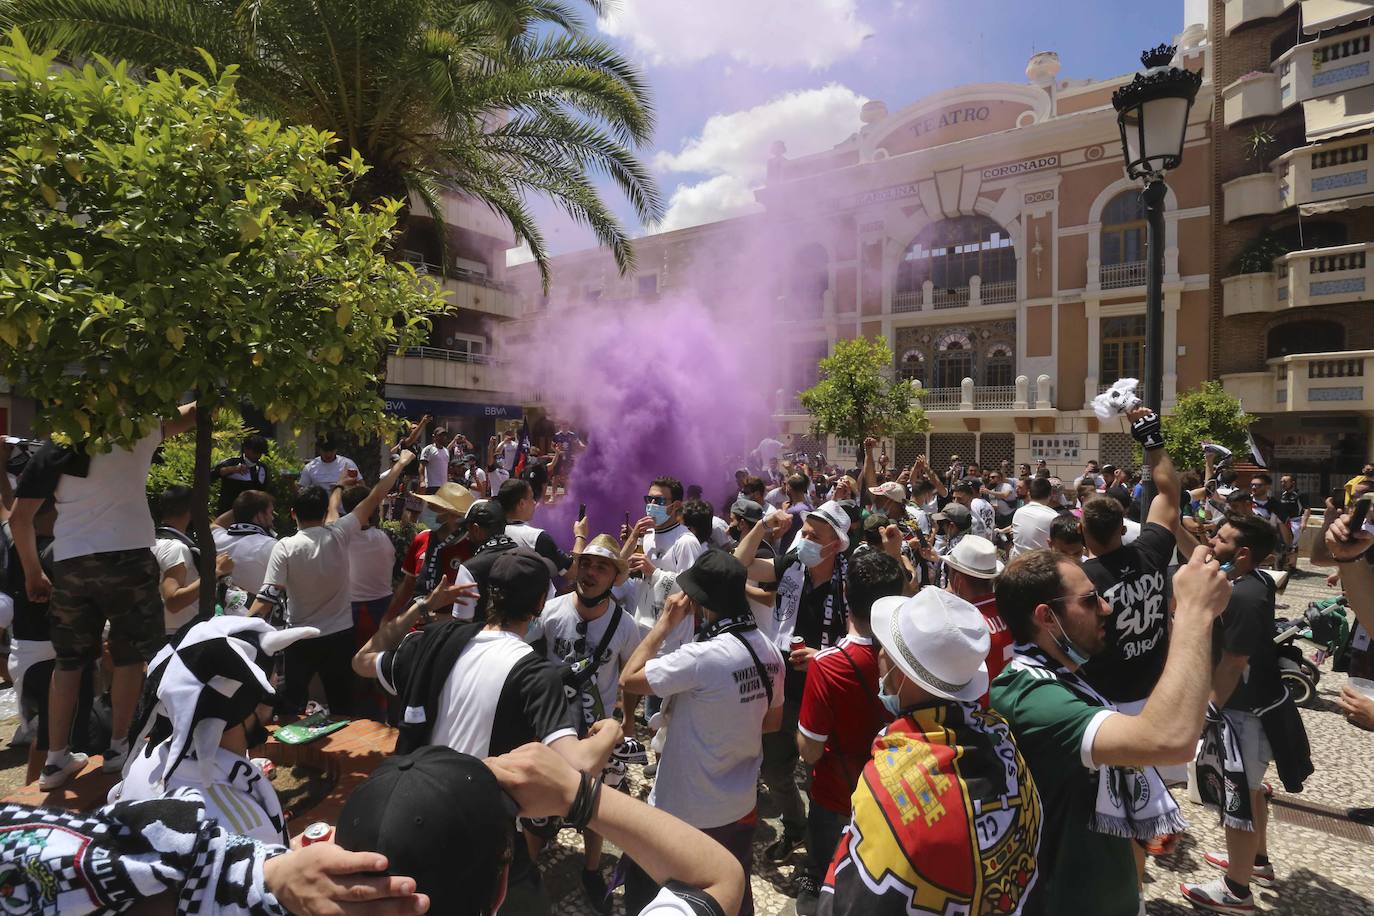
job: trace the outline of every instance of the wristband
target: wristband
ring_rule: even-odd
[[[1132,423],[1131,428],[1131,435],[1142,447],[1146,451],[1164,448],[1165,442],[1163,437],[1161,419],[1158,413],[1152,411]]]
[[[580,774],[579,787],[573,803],[567,815],[564,819],[566,825],[578,830],[584,830],[595,815],[599,804],[599,798],[602,785],[600,779],[584,774]]]

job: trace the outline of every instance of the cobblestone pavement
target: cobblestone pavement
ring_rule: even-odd
[[[1374,916],[1374,830],[1357,824],[1342,816],[1349,807],[1374,807],[1374,736],[1346,723],[1334,703],[1346,676],[1331,672],[1329,662],[1324,667],[1315,702],[1301,712],[1309,734],[1316,770],[1300,796],[1286,796],[1271,766],[1268,779],[1278,792],[1269,830],[1269,848],[1279,879],[1274,889],[1255,888],[1258,912],[1311,916]],[[1224,849],[1224,835],[1215,813],[1189,802],[1182,788],[1173,790],[1192,826],[1173,855],[1150,861],[1146,879],[1147,912],[1152,916],[1200,913],[1178,895],[1179,882],[1210,880],[1220,874],[1204,863],[1203,852]],[[755,844],[755,868],[752,882],[756,911],[763,916],[793,916],[793,872],[803,866],[801,853],[779,868],[767,862],[762,853],[781,828],[776,818],[762,821]],[[572,830],[564,830],[540,859],[557,914],[595,914],[581,892],[577,873],[582,864],[582,839]],[[1279,616],[1298,616],[1310,601],[1334,594],[1324,583],[1326,571],[1310,569],[1304,564],[1279,599]],[[634,794],[646,798],[649,786],[636,766],[630,781]],[[613,870],[617,852],[608,844],[602,870]],[[1294,805],[1314,805],[1315,814],[1305,814]],[[624,913],[617,892],[614,913]]]

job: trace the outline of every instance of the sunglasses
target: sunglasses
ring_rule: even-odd
[[[574,641],[573,650],[576,655],[581,656],[585,654],[587,650],[587,642],[586,637],[588,629],[588,621],[584,620],[580,620],[576,625],[576,631],[579,637]]]
[[[1048,603],[1052,604],[1067,601],[1073,601],[1086,608],[1096,608],[1100,598],[1099,592],[1095,589],[1086,593],[1075,596],[1062,596],[1051,599]]]
[[[660,496],[646,495],[644,498],[646,504],[651,504],[663,506],[666,506],[668,501],[667,498]]]

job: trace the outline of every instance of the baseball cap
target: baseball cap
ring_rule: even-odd
[[[414,877],[418,892],[430,896],[432,913],[481,912],[490,901],[472,898],[495,889],[496,877],[506,862],[514,840],[517,808],[485,764],[476,758],[442,745],[427,745],[407,755],[387,758],[349,795],[339,815],[335,842],[345,850],[379,852],[387,857],[391,874]]]
[[[500,534],[504,532],[506,525],[506,518],[504,510],[497,501],[489,499],[475,501],[470,507],[464,517],[465,522],[477,524],[485,531],[491,534]]]
[[[848,531],[851,521],[849,516],[842,505],[832,500],[824,503],[812,511],[807,513],[805,517],[809,519],[815,518],[831,526],[838,536],[840,544],[840,552],[847,551],[849,544]]]
[[[969,508],[959,503],[951,502],[940,511],[931,516],[932,521],[950,521],[960,528],[970,528],[972,523],[972,516]]]
[[[987,691],[989,680],[986,658],[991,646],[990,632],[982,613],[970,603],[942,589],[924,588],[913,597],[891,596],[879,599],[872,605],[871,622],[874,636],[895,665],[926,691],[936,696],[955,701],[975,702]]]
[[[493,563],[488,574],[488,589],[499,589],[504,599],[514,603],[517,610],[533,609],[537,604],[539,597],[547,594],[551,578],[548,561],[529,548],[518,547],[502,552]]]
[[[891,524],[890,520],[886,514],[879,512],[873,512],[868,515],[864,521],[863,527],[865,531],[881,530]]]
[[[731,514],[751,523],[757,523],[763,519],[763,507],[755,501],[741,498],[736,500],[731,507],[730,512]]]
[[[964,492],[975,493],[978,489],[974,478],[963,478],[957,482],[954,488],[956,492]]]
[[[890,499],[899,502],[905,502],[907,498],[907,492],[905,486],[898,482],[894,481],[888,481],[878,486],[869,488],[869,493],[875,496]]]
[[[734,617],[747,616],[751,614],[745,591],[747,574],[744,566],[730,554],[717,548],[711,548],[702,553],[689,569],[677,575],[677,584],[691,599],[721,617]]]

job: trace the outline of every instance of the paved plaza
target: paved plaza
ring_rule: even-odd
[[[1280,879],[1274,889],[1254,888],[1259,912],[1307,916],[1374,916],[1374,869],[1369,868],[1374,851],[1374,830],[1343,817],[1347,808],[1374,806],[1374,735],[1347,724],[1334,703],[1346,676],[1331,672],[1327,662],[1318,689],[1318,701],[1301,712],[1311,741],[1315,771],[1300,796],[1284,794],[1272,766],[1268,778],[1277,791],[1269,832],[1270,854]],[[1204,852],[1226,848],[1217,814],[1189,802],[1183,789],[1174,791],[1192,828],[1172,856],[1150,861],[1146,881],[1147,912],[1152,916],[1201,912],[1179,898],[1178,886],[1181,881],[1211,880],[1219,874],[1203,861]],[[759,916],[791,916],[793,912],[793,873],[804,865],[801,853],[779,868],[766,861],[762,852],[782,828],[775,817],[766,819],[757,836],[753,891]],[[559,914],[593,915],[580,891],[576,876],[582,860],[580,836],[566,829],[541,861]],[[1279,616],[1297,616],[1309,602],[1335,594],[1324,582],[1327,571],[1310,568],[1305,563],[1279,598]],[[647,797],[649,786],[635,767],[630,781],[637,796]],[[612,861],[608,844],[607,864]]]

